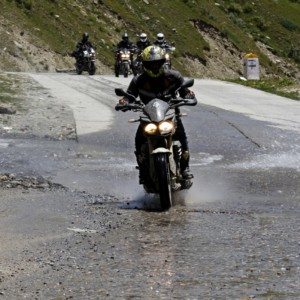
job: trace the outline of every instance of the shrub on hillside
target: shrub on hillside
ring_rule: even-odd
[[[33,1],[35,0],[15,0],[16,3],[21,6],[28,10],[32,10],[33,5]]]
[[[235,3],[231,3],[228,7],[228,11],[229,13],[233,13],[239,15],[242,13],[242,9],[240,5]]]
[[[243,9],[243,12],[246,14],[251,14],[253,12],[253,8],[252,5],[248,5],[250,4],[246,5]]]
[[[294,31],[298,29],[298,26],[289,20],[288,19],[284,19],[280,22],[283,27],[290,31]]]
[[[256,16],[257,17],[253,17],[252,20],[256,26],[256,27],[262,31],[265,31],[267,28],[268,27],[266,22],[265,21],[262,17]]]

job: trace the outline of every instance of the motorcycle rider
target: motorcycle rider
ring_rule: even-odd
[[[122,36],[122,40],[117,44],[116,54],[115,56],[116,60],[115,65],[115,69],[118,68],[118,52],[123,49],[127,49],[130,50],[130,55],[131,67],[132,69],[133,54],[136,50],[136,48],[134,44],[129,39],[129,37],[126,31]]]
[[[138,49],[138,52],[141,53],[146,47],[150,46],[151,43],[150,42],[148,38],[146,33],[141,33],[139,37],[139,41],[137,41],[136,45]]]
[[[117,50],[124,49],[124,48],[129,49],[130,49],[134,48],[134,44],[129,40],[129,37],[126,31],[122,36],[122,40],[117,44]]]
[[[88,32],[84,32],[82,36],[82,39],[77,43],[75,51],[72,52],[71,56],[75,57],[76,60],[79,60],[83,58],[82,54],[85,49],[88,48],[95,48],[89,40],[89,36]]]
[[[134,61],[133,62],[133,68],[132,68],[134,76],[141,72],[140,71],[142,67],[141,56],[142,51],[151,44],[148,38],[146,33],[141,33],[139,37],[139,39],[136,44],[137,49],[136,52],[137,55]]]
[[[171,47],[167,42],[163,33],[162,34],[161,32],[157,34],[156,39],[153,44],[160,47],[164,49],[166,48],[170,48]]]
[[[162,100],[167,101],[163,96],[170,94],[174,96],[174,92],[181,86],[184,81],[183,77],[178,71],[172,70],[166,70],[162,67],[165,62],[165,53],[163,49],[157,46],[149,46],[142,52],[141,56],[144,69],[143,73],[134,77],[129,85],[127,92],[135,97],[139,96],[141,101],[146,104],[154,98],[158,98]],[[189,149],[186,134],[181,120],[179,114],[179,109],[177,109],[176,114],[177,127],[174,135],[174,139],[178,139],[181,143],[182,147],[182,158],[180,164],[181,171],[183,178],[187,180],[193,178],[189,168]],[[135,138],[136,156],[140,171],[140,183],[142,184],[146,181],[147,171],[145,165],[146,162],[140,147],[145,143],[146,139],[144,135],[142,126],[139,126]],[[193,92],[186,88],[179,90],[180,97],[187,99],[194,99],[194,105],[197,105],[197,100]],[[124,105],[130,101],[124,96],[123,98],[119,100],[119,104]]]

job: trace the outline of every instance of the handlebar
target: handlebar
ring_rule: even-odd
[[[117,111],[121,111],[119,110],[126,112],[124,111],[133,110],[142,110],[144,106],[143,104],[139,104],[127,103],[129,104],[121,105],[123,104],[118,104],[115,106],[115,110]]]
[[[115,91],[116,95],[125,97],[130,101],[128,104],[122,105],[118,104],[114,107],[117,111],[122,110],[122,111],[133,110],[142,110],[144,106],[144,104],[137,100],[134,95],[132,95],[124,91],[123,89],[117,88]],[[198,103],[196,98],[192,99],[174,98],[169,94],[165,95],[164,96],[165,101],[169,103],[171,109],[181,106],[194,106]],[[187,88],[193,85],[194,84],[194,80],[193,79],[189,79],[184,82],[175,92],[175,94],[182,88]]]
[[[178,99],[171,99],[169,103],[170,103],[170,108],[174,108],[182,106],[195,106],[197,104],[197,100],[196,98],[192,99],[176,98]]]
[[[196,98],[194,99],[188,99],[179,98],[175,99],[171,99],[169,102],[171,110],[172,109],[182,106],[193,106],[197,104],[197,102]],[[123,104],[118,104],[115,106],[115,110],[117,111],[121,111],[120,110],[124,112],[129,110],[142,111],[144,107],[144,104],[140,103],[127,103],[129,104],[121,105]]]

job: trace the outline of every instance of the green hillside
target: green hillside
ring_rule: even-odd
[[[198,29],[204,27],[216,31],[221,39],[229,41],[234,49],[242,54],[248,52],[254,52],[258,54],[264,67],[268,73],[279,73],[278,68],[263,51],[257,47],[256,42],[261,41],[272,54],[299,64],[300,34],[300,0],[259,0],[245,1],[217,0],[213,1],[205,0],[79,0],[0,0],[1,11],[0,26],[2,26],[0,48],[6,47],[13,55],[15,45],[8,35],[10,28],[18,28],[21,35],[24,30],[29,33],[31,43],[39,47],[53,52],[59,56],[63,56],[72,51],[76,42],[84,31],[89,31],[92,41],[97,45],[98,59],[111,68],[114,62],[113,49],[125,29],[135,42],[139,32],[146,32],[152,40],[157,32],[163,32],[168,40],[175,42],[176,50],[174,61],[174,65],[186,74],[190,73],[189,66],[183,58],[189,58],[197,61],[205,67],[211,50],[210,45]],[[30,53],[26,53],[26,49],[22,49],[22,55],[30,61]]]

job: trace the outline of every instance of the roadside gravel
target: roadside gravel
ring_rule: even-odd
[[[73,116],[72,110],[68,107],[59,102],[59,100],[51,95],[48,90],[42,87],[32,79],[24,74],[4,73],[0,75],[0,107],[9,107],[17,111],[15,114],[0,114],[0,135],[3,137],[16,137],[23,138],[32,137],[52,139],[57,140],[76,139],[76,128]]]

